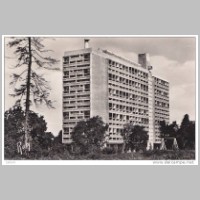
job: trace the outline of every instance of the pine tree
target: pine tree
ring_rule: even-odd
[[[189,115],[187,114],[185,114],[182,121],[179,132],[177,133],[179,133],[178,137],[178,141],[180,145],[181,148],[184,149],[195,149],[195,122],[191,121],[190,122]]]
[[[52,70],[60,70],[54,66],[59,61],[47,55],[50,50],[45,50],[45,46],[42,44],[43,38],[35,37],[15,37],[8,42],[8,46],[15,49],[14,52],[17,58],[17,63],[14,68],[24,68],[20,74],[12,73],[13,80],[9,83],[14,87],[14,94],[10,95],[14,97],[18,97],[21,102],[25,96],[25,110],[24,135],[23,142],[25,151],[30,146],[31,136],[30,138],[31,125],[29,122],[29,115],[31,103],[40,104],[44,102],[47,106],[53,108],[52,102],[49,98],[49,94],[50,88],[47,81],[43,77],[43,76],[36,73],[36,69],[40,68]],[[33,98],[31,99],[31,94]]]
[[[182,129],[188,126],[189,122],[190,124],[189,115],[187,114],[185,114],[183,120],[182,120],[180,128]]]

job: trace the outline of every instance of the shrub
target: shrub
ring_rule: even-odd
[[[102,151],[103,154],[113,154],[113,149],[110,147],[105,147]]]

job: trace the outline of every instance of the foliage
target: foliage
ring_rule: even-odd
[[[62,143],[62,130],[61,130],[56,137],[54,137],[52,149],[52,153],[55,154],[59,154],[57,155],[62,154],[63,154],[68,151],[70,150],[70,146],[67,145]]]
[[[108,128],[108,125],[103,122],[101,118],[102,117],[96,116],[94,117],[89,119],[85,121],[82,121],[78,122],[73,131],[71,136],[73,141],[73,146],[75,151],[83,154],[92,152],[99,151],[103,146],[105,142],[105,135]]]
[[[105,147],[104,149],[103,147],[102,153],[105,154],[113,154],[114,152],[113,148],[109,147]]]
[[[178,126],[175,120],[172,124],[166,124],[166,123],[165,121],[161,121],[160,124],[160,133],[161,131],[160,137],[163,138],[172,137],[176,137],[177,132],[178,130]]]
[[[15,158],[17,153],[17,143],[21,138],[24,134],[24,130],[25,112],[23,111],[21,106],[17,105],[14,106],[14,107],[5,112],[4,116],[5,128],[4,140],[5,158]],[[33,149],[31,153],[35,153],[39,154],[45,149],[47,150],[51,148],[53,144],[54,136],[49,132],[45,132],[47,128],[46,123],[43,116],[40,116],[32,111],[31,110],[29,114],[30,116],[31,132],[30,132],[32,139],[32,144]]]
[[[177,137],[177,133],[179,129],[178,125],[177,125],[176,121],[172,122],[171,124],[167,124],[165,121],[161,121],[160,124],[160,138],[164,138],[166,147],[168,149],[172,149],[173,147],[173,142],[174,140],[172,139]]]
[[[5,112],[4,116],[5,128],[5,135],[7,134],[11,135],[15,139],[20,137],[22,134],[23,130],[23,126],[22,121],[24,120],[25,116],[25,114],[23,110],[22,111],[22,107],[16,104],[11,108]]]
[[[181,149],[195,149],[195,122],[189,120],[189,115],[185,114],[183,119],[179,130],[178,132],[177,139],[179,145]]]
[[[60,130],[58,134],[54,139],[54,143],[55,145],[60,144],[62,144],[62,130]]]
[[[123,129],[121,133],[122,137],[123,137],[123,141],[124,141],[122,149],[122,153],[124,153],[125,150],[128,150],[130,143],[130,136],[132,133],[132,131],[134,127],[131,123],[126,123],[128,124],[125,124]]]
[[[179,128],[176,122],[174,122],[171,124],[166,124],[166,122],[164,121],[160,122],[160,130],[161,134],[160,137],[165,139],[165,142],[168,150],[172,148],[173,140],[168,140],[168,138],[175,138],[177,139],[178,147],[181,149],[195,149],[195,122],[189,120],[189,115],[187,114],[185,114],[181,123],[181,125]]]
[[[15,156],[17,148],[17,146],[16,144],[20,137],[22,136],[23,132],[23,126],[22,121],[23,121],[25,116],[23,111],[22,108],[17,105],[5,112],[4,117],[5,128],[4,131],[4,143],[5,157],[11,157]]]
[[[144,127],[137,125],[134,126],[133,124],[129,123],[124,125],[124,129],[122,131],[122,135],[124,139],[125,146],[125,150],[128,150],[130,148],[131,150],[135,150],[137,151],[141,149],[142,150],[146,149],[148,138],[147,130],[146,132],[144,129]]]
[[[47,55],[50,50],[45,50],[45,46],[42,43],[44,38],[34,37],[13,37],[8,44],[9,47],[14,49],[14,53],[17,58],[17,63],[14,68],[23,68],[19,74],[13,73],[12,76],[12,80],[9,85],[13,86],[14,93],[10,95],[14,97],[19,97],[20,101],[26,94],[26,104],[30,104],[32,102],[36,103],[37,105],[45,102],[48,107],[53,107],[52,101],[48,99],[49,95],[50,88],[47,81],[43,77],[43,76],[38,74],[37,71],[40,68],[54,70],[59,70],[54,65],[59,61]],[[30,99],[29,95],[32,95],[33,99]]]

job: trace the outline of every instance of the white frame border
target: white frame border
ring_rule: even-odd
[[[2,35],[2,117],[2,165],[198,165],[198,35]],[[4,115],[5,109],[4,105],[5,91],[4,77],[5,71],[4,53],[5,53],[4,43],[5,37],[28,37],[26,36],[35,37],[55,37],[59,38],[63,37],[74,38],[80,38],[84,37],[97,38],[110,37],[114,38],[127,37],[141,38],[145,37],[154,38],[158,37],[162,38],[171,37],[177,38],[186,37],[194,37],[196,40],[196,64],[195,68],[196,76],[196,97],[195,106],[196,110],[195,121],[195,131],[196,136],[195,145],[195,160],[4,160]]]

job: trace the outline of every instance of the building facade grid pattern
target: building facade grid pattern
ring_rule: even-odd
[[[104,122],[109,124],[109,129],[110,137],[107,144],[123,144],[123,139],[121,134],[124,124],[129,123],[143,126],[148,131],[149,137],[148,145],[161,144],[159,126],[159,122],[163,120],[169,123],[169,83],[152,75],[152,72],[149,60],[149,56],[146,54],[138,54],[138,63],[133,62],[120,57],[110,52],[101,49],[95,50],[91,48],[86,48],[81,50],[66,52],[63,58],[63,134],[62,139],[63,143],[72,143],[71,134],[78,121],[88,119],[91,117],[98,115],[104,120]]]

